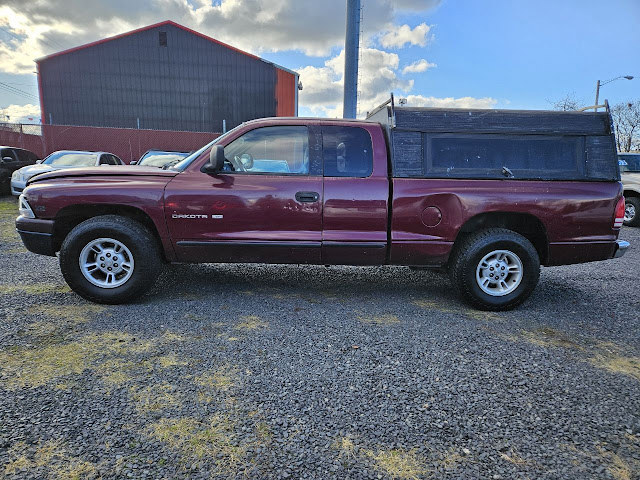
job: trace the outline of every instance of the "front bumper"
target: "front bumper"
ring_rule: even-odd
[[[54,220],[35,219],[19,216],[16,220],[16,229],[20,235],[23,243],[28,250],[34,253],[50,256],[55,256],[56,248],[53,235],[54,227]]]
[[[11,194],[15,196],[19,196],[23,191],[26,186],[26,181],[18,181],[12,180],[11,183]]]
[[[626,241],[618,240],[616,242],[616,249],[613,258],[619,258],[623,256],[626,252],[630,245],[630,243]]]

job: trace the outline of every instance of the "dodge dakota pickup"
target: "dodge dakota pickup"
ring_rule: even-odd
[[[20,199],[20,215],[15,222],[25,246],[34,253],[58,256],[63,277],[74,291],[93,302],[122,303],[139,296],[151,287],[163,262],[238,262],[339,265],[392,265],[445,268],[463,300],[480,309],[505,310],[517,306],[531,294],[539,279],[540,267],[605,260],[623,255],[629,244],[618,240],[625,210],[610,113],[439,109],[396,107],[391,100],[372,112],[366,120],[282,118],[260,119],[241,124],[168,169],[119,167],[64,170],[33,176]]]

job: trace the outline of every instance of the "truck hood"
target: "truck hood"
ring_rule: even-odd
[[[102,166],[100,167],[75,168],[62,169],[40,174],[29,180],[28,184],[59,178],[78,177],[166,177],[167,181],[178,174],[178,171],[164,170],[154,167],[111,166]]]
[[[622,173],[621,178],[622,182],[625,188],[632,186],[632,185],[637,188],[640,188],[640,173]]]

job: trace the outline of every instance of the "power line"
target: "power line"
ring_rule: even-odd
[[[38,40],[51,48],[55,50],[61,49],[62,50],[67,49],[57,42],[53,40],[49,40],[55,44],[56,45],[54,45],[48,41],[41,38]],[[14,38],[19,41],[23,41],[24,39],[14,33],[10,30],[4,27],[0,26],[0,30],[13,37]]]
[[[39,100],[39,97],[35,95],[30,93],[11,86],[5,83],[1,82],[0,83],[0,88],[1,88],[7,92],[17,95],[32,99]]]

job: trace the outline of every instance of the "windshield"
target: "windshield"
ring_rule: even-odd
[[[58,166],[80,167],[83,166],[96,166],[97,154],[93,153],[69,152],[55,152],[48,156],[42,163],[47,165]]]
[[[162,167],[168,164],[174,163],[175,164],[185,158],[189,154],[182,152],[162,152],[157,151],[146,153],[137,164],[140,165],[156,167]]]
[[[621,172],[626,173],[640,173],[640,154],[626,154],[618,156],[618,161]]]
[[[191,163],[214,145],[226,137],[235,130],[235,128],[231,130],[218,137],[208,144],[204,146],[198,150],[190,154],[180,162],[170,167],[171,171],[172,170],[184,171]]]

